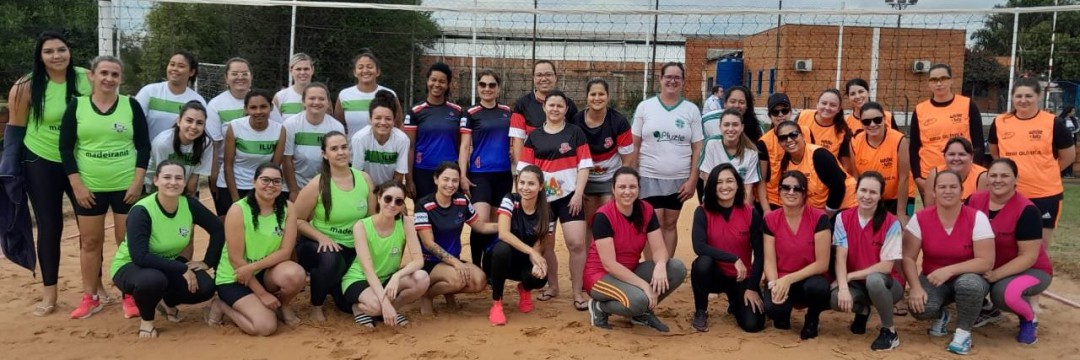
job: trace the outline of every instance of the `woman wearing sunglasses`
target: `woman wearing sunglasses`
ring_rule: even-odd
[[[860,120],[862,117],[862,106],[871,101],[869,91],[870,87],[866,80],[859,78],[855,78],[846,82],[845,87],[845,93],[852,106],[852,112],[845,119],[848,128],[855,134],[862,130],[863,126]],[[898,126],[893,120],[893,115],[891,112],[882,110],[885,127],[899,130]]]
[[[396,311],[400,307],[418,300],[427,290],[430,282],[428,274],[423,269],[423,258],[412,217],[406,215],[404,186],[396,182],[386,182],[376,187],[375,192],[380,201],[376,203],[375,214],[359,221],[353,227],[354,246],[357,255],[342,280],[341,286],[347,302],[351,304],[354,322],[361,326],[375,328],[375,320],[380,317],[383,323],[390,326],[399,326],[408,324],[408,319]],[[410,262],[401,267],[405,251],[409,252]]]
[[[974,149],[972,144],[966,137],[954,137],[947,142],[943,151],[946,163],[930,170],[926,179],[927,183],[933,184],[938,174],[946,170],[952,171],[960,175],[963,186],[961,199],[965,201],[974,193],[987,188],[988,182],[986,168],[974,163]],[[923,198],[924,208],[932,206],[936,203],[935,192],[927,188]]]
[[[807,179],[805,201],[808,206],[824,211],[831,216],[840,210],[856,206],[854,194],[855,182],[840,166],[836,159],[828,149],[815,145],[807,144],[800,126],[794,122],[788,121],[778,125],[775,131],[779,142],[786,153],[781,160],[780,173],[784,173],[792,170],[801,172]]]
[[[766,282],[764,297],[764,311],[778,329],[791,329],[791,311],[796,304],[806,306],[807,310],[800,335],[803,340],[817,338],[820,313],[829,308],[829,282],[826,276],[830,262],[831,225],[827,214],[808,205],[808,178],[798,171],[787,171],[781,176],[780,191],[783,206],[764,216],[764,271]]]
[[[783,93],[777,93],[770,96],[768,100],[768,113],[771,124],[771,130],[765,133],[756,143],[758,150],[761,176],[765,189],[767,206],[762,206],[762,212],[766,213],[780,206],[780,200],[778,190],[781,161],[786,153],[777,137],[776,130],[779,124],[792,119],[792,110],[790,101],[787,95]],[[800,133],[807,133],[801,126]]]
[[[904,223],[914,211],[914,202],[910,201],[915,195],[915,185],[910,176],[909,141],[903,133],[887,127],[888,113],[877,102],[865,102],[859,112],[862,116],[859,120],[862,130],[853,137],[851,145],[851,152],[855,169],[853,176],[858,177],[869,171],[876,171],[884,177],[885,185],[881,195],[884,205],[889,212],[900,217]]]

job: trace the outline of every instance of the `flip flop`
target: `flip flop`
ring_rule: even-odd
[[[159,303],[156,308],[157,312],[165,316],[168,321],[175,323],[182,321],[182,319],[179,315],[179,309],[177,308],[170,312],[168,308],[164,306],[164,303]]]
[[[42,317],[52,314],[55,310],[56,306],[54,305],[42,305],[40,304],[35,306],[35,307],[31,314],[35,316]]]
[[[156,328],[153,328],[149,330],[141,329],[139,329],[137,335],[138,333],[139,338],[157,338],[158,336],[158,332]],[[143,334],[147,334],[147,336],[143,336]]]
[[[894,316],[905,316],[909,313],[907,308],[905,306],[904,308],[894,307]]]
[[[540,301],[548,301],[556,297],[557,295],[550,292],[549,293],[549,289],[545,288],[545,289],[541,290],[541,294],[535,298]]]
[[[588,301],[586,300],[584,301],[574,301],[574,306],[577,311],[587,311],[588,309]]]

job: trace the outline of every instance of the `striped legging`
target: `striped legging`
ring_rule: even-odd
[[[605,312],[629,317],[633,317],[645,314],[650,311],[649,307],[649,299],[643,290],[635,286],[617,279],[608,273],[594,284],[589,294],[594,299],[600,303],[599,307]],[[677,259],[669,259],[666,265],[667,275],[669,286],[666,292],[658,295],[658,302],[664,299],[679,287],[686,277],[686,269],[684,264]],[[639,264],[633,273],[647,282],[651,282],[655,264],[651,261],[646,261]]]

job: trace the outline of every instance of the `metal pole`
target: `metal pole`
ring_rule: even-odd
[[[296,28],[297,6],[293,5],[291,11],[290,39],[289,46],[289,56],[290,60],[295,53],[295,42]],[[288,72],[289,75],[288,84],[290,87],[294,84],[294,80],[291,75],[291,71]],[[297,0],[293,0],[294,4]]]
[[[111,0],[98,0],[99,12],[99,37],[98,41],[99,55],[110,55],[115,56],[114,38],[115,34],[115,20]]]
[[[1050,103],[1049,89],[1052,87],[1052,76],[1054,60],[1053,56],[1054,56],[1056,32],[1056,24],[1058,12],[1056,10],[1053,14],[1050,54],[1048,62],[1047,83],[1046,89],[1044,91],[1044,108],[1049,107]],[[1058,0],[1055,0],[1055,6],[1058,6]]]
[[[650,68],[650,64],[646,58],[643,65],[642,101],[648,98],[648,91]],[[648,47],[650,43],[650,39],[648,34],[646,33],[644,37],[645,42],[645,46]]]
[[[472,50],[469,52],[472,54],[471,59],[471,76],[472,82],[470,83],[472,104],[476,104],[477,93],[476,86],[475,86],[477,79],[476,80],[477,72],[476,68],[477,66],[477,59],[475,54],[477,53],[477,37],[475,13],[471,16],[473,17],[472,26]],[[478,0],[474,0],[474,7],[478,7]]]
[[[777,17],[777,21],[775,41],[775,52],[774,69],[779,69],[780,65],[780,55],[781,31],[782,13],[778,12]],[[778,0],[778,10],[782,10],[782,0]]]
[[[537,29],[537,14],[534,13],[533,18],[533,23],[532,46],[532,61],[535,65],[536,59],[536,51]],[[538,9],[538,0],[534,0],[534,10]]]
[[[658,15],[654,15],[654,25],[652,37],[653,42],[652,51],[652,56],[650,61],[647,65],[647,68],[651,68],[655,66],[656,60],[657,43],[658,23]],[[659,0],[655,0],[655,10],[659,10]],[[662,74],[659,75],[662,76]]]
[[[895,105],[891,105],[890,108],[892,107],[899,106],[900,102],[900,96],[897,87],[897,79],[899,71],[902,67],[900,63],[899,55],[900,33],[902,16],[898,11],[896,29],[894,35],[894,47],[893,68],[891,86],[892,84],[893,97],[896,101]],[[898,8],[899,12],[903,10],[902,8]]]
[[[1006,101],[1007,105],[1007,111],[1012,111],[1012,101],[1011,103],[1016,66],[1015,61],[1016,63],[1017,40],[1018,26],[1019,14],[1017,11],[1014,15],[1014,22],[1012,38],[1012,45],[1010,61],[1009,86],[1008,101]]]
[[[841,23],[839,27],[838,44],[836,64],[836,77],[835,84],[834,88],[839,89],[841,84],[842,68],[843,43],[844,27],[844,21],[841,17]],[[841,10],[845,9],[845,2],[841,0]]]

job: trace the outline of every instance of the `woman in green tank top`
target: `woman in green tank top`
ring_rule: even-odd
[[[407,318],[396,311],[398,307],[417,301],[427,290],[431,279],[423,269],[423,259],[420,243],[415,231],[415,224],[412,217],[406,215],[404,186],[399,183],[387,181],[376,188],[378,200],[375,214],[356,223],[353,229],[357,257],[344,276],[341,285],[346,298],[350,301],[355,323],[368,327],[374,327],[376,317],[381,317],[384,323],[391,326],[408,324]],[[401,263],[405,249],[409,251],[410,262],[402,268]]]
[[[22,176],[24,181],[37,227],[37,254],[44,287],[41,301],[35,305],[32,315],[45,316],[55,311],[60,255],[60,244],[63,228],[56,225],[63,223],[63,195],[67,193],[70,203],[75,203],[70,186],[60,162],[58,147],[60,122],[68,102],[76,97],[91,93],[87,70],[73,65],[69,43],[59,33],[45,32],[38,37],[33,56],[33,72],[15,82],[8,94],[9,122],[4,133],[4,144],[8,151],[3,151],[3,169],[16,172],[0,174],[4,176]],[[18,163],[22,166],[9,166]]]
[[[223,316],[227,316],[246,334],[267,337],[276,331],[279,316],[286,324],[293,326],[299,325],[300,321],[289,306],[290,301],[305,287],[305,275],[303,269],[291,259],[296,237],[296,218],[282,193],[283,172],[277,164],[266,163],[256,168],[253,191],[230,207],[226,217],[225,226],[226,248],[221,257],[222,261],[216,273],[215,281],[218,286],[218,299],[212,302],[208,322],[212,325],[219,325]]]
[[[296,204],[297,224],[300,235],[296,249],[298,262],[311,274],[311,318],[317,322],[326,321],[323,306],[327,295],[331,295],[342,312],[350,312],[349,301],[343,298],[340,286],[343,275],[356,256],[353,243],[353,228],[357,221],[370,215],[376,204],[376,198],[370,190],[374,187],[370,178],[366,173],[350,168],[349,163],[351,157],[346,136],[342,132],[331,131],[321,140],[322,159],[321,172],[299,192]]]

